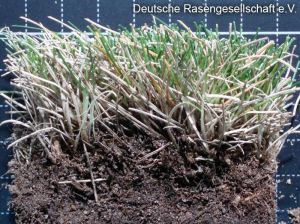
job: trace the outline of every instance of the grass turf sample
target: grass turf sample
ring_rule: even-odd
[[[221,160],[230,163],[230,156],[240,156],[249,152],[255,152],[261,158],[276,155],[285,137],[290,133],[296,131],[297,127],[284,133],[279,132],[287,124],[292,114],[285,109],[287,103],[298,89],[292,79],[297,69],[292,66],[292,61],[295,56],[291,48],[293,40],[289,38],[279,46],[267,38],[255,38],[251,40],[244,37],[231,28],[229,36],[221,39],[217,32],[210,31],[199,25],[194,33],[182,23],[183,30],[176,26],[156,25],[152,27],[133,28],[120,32],[110,30],[90,21],[92,37],[65,24],[73,33],[66,35],[60,35],[34,22],[43,32],[38,36],[20,35],[7,30],[3,30],[10,53],[5,61],[9,73],[15,74],[11,84],[17,88],[12,97],[8,94],[2,94],[12,109],[11,113],[18,114],[18,118],[6,121],[28,128],[29,134],[13,142],[9,146],[13,146],[29,138],[36,137],[43,147],[48,158],[54,162],[56,158],[53,145],[57,139],[72,150],[76,150],[79,146],[92,147],[102,129],[113,138],[121,142],[120,133],[140,132],[155,137],[164,138],[179,149],[185,147],[194,149],[193,160],[197,162]],[[16,151],[17,157],[29,161],[32,152],[20,149]],[[158,154],[166,145],[153,152]]]

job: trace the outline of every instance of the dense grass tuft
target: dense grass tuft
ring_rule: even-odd
[[[284,108],[294,92],[298,90],[292,81],[297,69],[292,66],[293,54],[291,48],[293,40],[289,37],[279,47],[267,38],[255,38],[251,41],[230,28],[230,35],[223,38],[199,25],[194,33],[182,23],[184,30],[175,25],[170,26],[158,25],[116,32],[92,23],[92,36],[70,28],[73,32],[69,35],[60,35],[38,24],[43,31],[40,36],[18,35],[8,30],[3,30],[9,50],[8,57],[5,61],[9,72],[15,75],[11,85],[17,87],[13,97],[3,94],[12,109],[12,113],[20,114],[18,119],[7,121],[24,126],[31,133],[13,142],[11,147],[30,137],[36,137],[44,147],[48,157],[52,157],[51,146],[54,139],[60,139],[75,151],[80,144],[93,145],[100,130],[104,130],[112,137],[122,141],[118,136],[121,132],[129,133],[138,130],[147,135],[166,138],[179,149],[183,144],[200,149],[195,159],[215,159],[217,155],[235,154],[242,155],[246,150],[256,152],[260,156],[277,153],[281,143],[287,134],[297,129],[292,129],[284,134],[279,132],[289,121],[291,114]],[[18,151],[20,157],[28,158],[29,151]]]

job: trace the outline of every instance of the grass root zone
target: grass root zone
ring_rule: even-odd
[[[261,165],[254,155],[248,155],[239,161],[233,161],[231,165],[204,160],[199,167],[195,167],[192,161],[188,161],[190,152],[182,153],[171,145],[153,153],[157,149],[166,144],[165,140],[151,138],[140,135],[122,138],[125,145],[109,139],[101,139],[101,143],[88,150],[90,167],[88,165],[82,148],[74,153],[65,152],[63,147],[58,144],[58,156],[55,164],[47,159],[41,159],[42,146],[38,144],[31,146],[34,153],[31,162],[24,166],[13,159],[10,163],[10,171],[16,176],[9,189],[13,195],[11,205],[15,212],[17,223],[117,223],[197,223],[274,223],[275,212],[273,172],[275,168]],[[90,176],[90,169],[92,167],[98,200],[96,204]],[[23,146],[28,147],[26,141]]]

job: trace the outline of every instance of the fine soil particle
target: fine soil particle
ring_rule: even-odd
[[[299,224],[300,222],[300,208],[296,208],[296,209],[289,210],[288,213],[291,219],[292,223]]]
[[[38,144],[31,162],[27,165],[22,165],[14,160],[10,164],[10,172],[16,176],[10,188],[12,196],[11,207],[15,210],[17,223],[107,223],[208,223],[274,223],[275,211],[273,169],[262,167],[253,155],[248,155],[243,161],[235,161],[228,166],[207,161],[201,161],[197,167],[188,163],[187,157],[180,154],[176,148],[169,146],[155,153],[149,154],[167,143],[161,140],[152,140],[134,136],[126,139],[126,148],[113,142],[101,144],[93,149],[89,149],[89,156],[95,179],[102,178],[106,180],[96,182],[97,193],[99,202],[95,202],[92,184],[74,182],[62,184],[58,182],[69,180],[85,180],[90,179],[90,174],[83,151],[73,154],[62,152],[57,163],[53,164],[39,155]]]

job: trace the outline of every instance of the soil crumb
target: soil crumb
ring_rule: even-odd
[[[296,209],[289,210],[288,213],[291,219],[292,223],[299,224],[300,222],[300,208],[294,208]]]
[[[262,167],[253,155],[242,161],[236,161],[229,167],[207,161],[201,162],[196,168],[194,164],[189,166],[188,159],[180,154],[174,147],[170,146],[154,154],[155,149],[160,148],[165,142],[157,140],[152,140],[136,137],[132,137],[127,140],[127,146],[123,147],[113,142],[103,147],[99,146],[89,150],[90,160],[95,180],[99,178],[106,179],[96,183],[98,203],[94,201],[93,187],[90,182],[80,183],[74,180],[90,180],[90,174],[89,169],[86,164],[84,153],[80,152],[72,156],[65,152],[60,155],[59,161],[54,165],[42,158],[36,153],[29,165],[22,165],[13,159],[10,164],[10,172],[16,176],[10,188],[12,195],[11,206],[16,215],[16,222],[24,224],[29,223],[118,223],[154,223],[184,223],[188,224],[195,223],[247,223],[274,223],[275,211],[273,169]],[[63,181],[70,181],[67,183],[59,183]],[[147,162],[143,161],[147,157]]]

